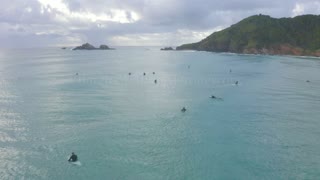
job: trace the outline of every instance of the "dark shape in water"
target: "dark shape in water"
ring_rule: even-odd
[[[129,72],[128,75],[131,75],[131,72]]]
[[[78,73],[75,74],[78,75]]]
[[[310,81],[309,80],[305,81],[309,83]]]
[[[110,49],[107,45],[100,45],[99,49],[105,50]]]
[[[238,81],[237,82],[236,80],[235,85],[238,85]]]
[[[155,72],[152,73],[155,74]]]
[[[186,108],[184,106],[181,110],[181,112],[186,112]]]
[[[70,162],[76,162],[78,159],[77,155],[73,152],[72,153],[72,154],[68,160]]]
[[[224,100],[221,98],[217,97],[213,95],[209,98],[217,100]]]
[[[101,45],[99,46],[101,47],[97,48],[92,45],[88,43],[84,43],[86,44],[82,44],[81,46],[78,46],[71,50],[113,50],[113,48],[110,48],[106,45]]]
[[[157,82],[157,80],[154,80],[155,85]]]
[[[159,49],[165,51],[175,50],[171,47],[165,47],[163,48]]]
[[[146,74],[144,71],[143,75],[145,76]]]

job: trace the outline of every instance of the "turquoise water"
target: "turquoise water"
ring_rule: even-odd
[[[205,52],[180,52],[160,51],[156,48],[149,50],[142,48],[122,48],[112,51],[74,51],[51,48],[45,49],[0,50],[0,179],[167,179],[316,179],[320,177],[320,60],[315,58],[305,58],[224,54],[217,54]],[[67,158],[73,150],[77,154],[82,165],[78,166],[67,163]],[[184,106],[188,109],[184,114],[179,110]],[[210,99],[211,94],[223,99]],[[239,81],[238,86],[233,83]]]

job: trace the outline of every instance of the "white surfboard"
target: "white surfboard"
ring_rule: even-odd
[[[80,161],[76,161],[74,162],[69,162],[72,164],[77,166],[81,166],[82,165]]]

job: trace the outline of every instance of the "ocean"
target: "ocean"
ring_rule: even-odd
[[[320,172],[320,58],[255,55],[183,51],[161,51],[157,48],[133,47],[117,47],[117,50],[101,51],[74,51],[57,48],[0,49],[0,179],[54,179],[76,180],[81,179],[148,179],[165,179],[186,180],[191,179],[319,179]],[[74,165],[67,161],[72,151],[78,155],[81,165]],[[181,112],[182,107],[186,107],[186,112]],[[211,99],[212,95],[218,98]]]

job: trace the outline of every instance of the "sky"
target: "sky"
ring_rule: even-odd
[[[103,44],[110,46],[176,46],[185,43],[197,42],[214,32],[228,27],[238,22],[242,19],[257,14],[262,14],[269,15],[276,18],[285,17],[294,17],[298,15],[309,14],[314,14],[318,15],[320,12],[320,0],[205,0],[6,0],[2,0],[0,8],[0,47],[28,47],[75,46],[88,42],[96,46]]]

